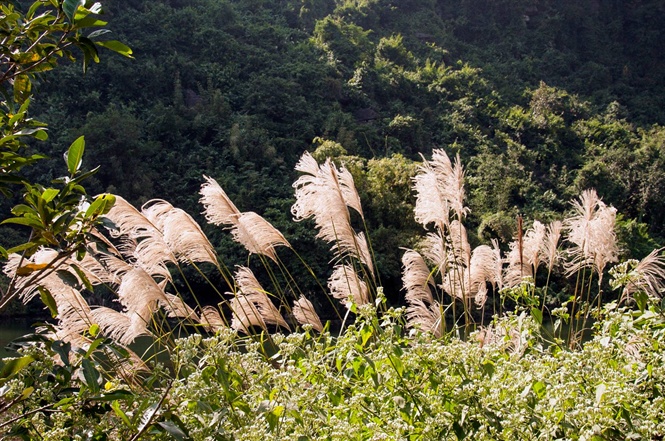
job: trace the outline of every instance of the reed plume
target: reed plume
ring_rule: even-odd
[[[438,229],[443,230],[450,224],[451,211],[455,213],[458,221],[464,219],[469,210],[464,204],[465,195],[464,184],[464,173],[459,156],[457,154],[454,165],[443,149],[434,149],[432,155],[432,159],[428,162],[423,156],[423,162],[419,167],[419,172],[414,178],[414,189],[416,193],[416,204],[414,212],[416,220],[426,228],[433,222]]]
[[[291,210],[295,221],[299,221],[309,218],[313,218],[318,230],[317,237],[333,244],[332,250],[337,261],[349,255],[361,261],[373,275],[373,266],[370,251],[365,237],[362,233],[356,234],[351,225],[350,214],[347,207],[352,208],[363,216],[360,200],[351,175],[349,171],[343,167],[338,168],[328,159],[321,167],[307,151],[294,168],[303,173],[294,184],[296,200]]]
[[[246,299],[253,303],[265,324],[277,325],[289,330],[290,329],[287,323],[273,303],[250,269],[246,267],[238,267],[235,274],[235,279],[239,290]]]
[[[200,201],[204,207],[204,213],[207,221],[217,226],[234,224],[236,218],[240,215],[240,211],[236,207],[221,187],[214,179],[204,175],[206,182],[200,189],[201,198]]]
[[[599,285],[602,280],[602,273],[607,263],[616,261],[618,256],[618,249],[616,245],[616,237],[614,231],[616,216],[616,211],[613,207],[609,207],[601,201],[595,190],[585,190],[579,199],[572,202],[574,211],[573,215],[564,221],[564,227],[567,232],[567,239],[573,246],[567,251],[571,259],[566,266],[566,272],[568,276],[586,267],[593,267],[599,276]]]
[[[663,291],[665,291],[665,257],[662,253],[665,248],[660,248],[653,251],[637,263],[631,273],[628,281],[625,285],[622,294],[621,301],[623,301],[631,296],[638,291],[644,291],[651,299],[659,299],[663,298]]]
[[[292,311],[294,318],[302,325],[311,325],[313,329],[319,332],[323,332],[323,325],[311,302],[302,295],[299,299],[294,301],[294,305]]]
[[[290,248],[290,244],[282,234],[271,224],[261,216],[253,212],[240,212],[216,181],[210,177],[204,176],[207,182],[201,188],[200,192],[202,196],[200,201],[204,206],[204,213],[207,221],[217,226],[224,225],[230,226],[233,239],[244,246],[251,253],[264,255],[277,262],[277,256],[275,250],[276,246],[285,246]]]
[[[179,262],[187,263],[192,262],[209,262],[217,266],[218,262],[213,247],[197,223],[184,211],[174,207],[168,202],[161,200],[153,200],[146,203],[142,208],[143,213],[162,233],[166,243]]]
[[[534,221],[533,225],[523,234],[521,242],[519,239],[510,243],[510,250],[506,259],[507,265],[505,272],[504,279],[506,286],[513,287],[518,285],[526,277],[535,278],[535,274],[544,256],[543,251],[546,245],[545,241],[546,237],[546,228],[540,221]],[[554,249],[556,252],[556,244]]]
[[[227,327],[227,323],[222,317],[219,311],[216,307],[212,306],[206,306],[202,308],[200,316],[199,321],[204,327],[208,331],[215,331]]]
[[[349,265],[344,265],[340,264],[335,267],[331,276],[328,282],[328,287],[330,292],[333,297],[341,301],[347,309],[351,308],[350,298],[354,304],[359,306],[369,303],[369,291],[366,283],[362,280],[353,267]]]
[[[402,259],[403,268],[402,279],[406,294],[405,298],[408,304],[406,311],[407,321],[407,325],[413,328],[418,328],[424,331],[430,332],[437,337],[441,337],[441,314],[439,302],[434,301],[431,291],[430,286],[434,284],[431,274],[424,260],[420,254],[412,250],[407,250]]]

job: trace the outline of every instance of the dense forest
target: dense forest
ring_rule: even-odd
[[[87,138],[86,166],[102,165],[88,185],[89,193],[114,192],[139,205],[152,198],[164,198],[196,215],[198,192],[204,174],[216,178],[241,210],[257,211],[276,225],[323,275],[328,270],[325,246],[315,243],[309,224],[291,222],[293,167],[302,153],[309,149],[318,160],[330,155],[348,166],[354,175],[366,212],[366,225],[386,290],[393,299],[400,288],[400,247],[411,247],[424,233],[413,219],[412,177],[421,154],[427,157],[434,148],[444,148],[452,157],[458,153],[466,167],[470,241],[476,245],[498,237],[504,245],[516,234],[516,216],[550,222],[570,207],[568,201],[585,188],[595,188],[606,203],[614,205],[621,214],[619,229],[623,256],[641,258],[663,238],[665,190],[665,128],[664,4],[653,0],[622,2],[603,0],[568,1],[302,0],[176,0],[156,2],[115,0],[105,3],[105,17],[116,38],[132,47],[135,58],[105,57],[82,76],[79,64],[64,65],[42,80],[31,112],[49,125],[50,139],[34,147],[56,158],[80,134]],[[244,258],[240,249],[223,230],[209,230],[212,241],[231,266]],[[55,161],[40,163],[33,171],[38,181],[57,175]]]
[[[0,2],[0,303],[2,340],[20,314],[39,321],[0,347],[0,429],[2,439],[84,440],[498,440],[587,440],[664,439],[665,435],[665,106],[665,5],[654,0],[197,0],[143,1],[13,0]]]

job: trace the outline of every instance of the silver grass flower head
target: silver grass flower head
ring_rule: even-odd
[[[150,237],[159,232],[158,228],[143,214],[123,198],[115,194],[116,201],[112,208],[105,216],[115,224],[116,228],[109,230],[113,237],[126,236],[135,239],[142,237]]]
[[[524,234],[522,238],[521,248],[517,239],[510,243],[510,250],[506,260],[508,264],[506,268],[504,278],[506,285],[512,287],[518,285],[522,281],[524,277],[533,277],[544,256],[543,251],[547,234],[547,229],[542,223],[536,220],[533,224]]]
[[[239,332],[249,334],[251,326],[257,326],[267,331],[267,326],[263,319],[261,314],[256,307],[253,302],[244,295],[238,294],[231,300],[230,305],[233,315],[232,314],[231,328]]]
[[[449,228],[450,247],[449,248],[448,261],[456,265],[460,265],[466,267],[470,265],[471,250],[465,226],[458,220],[456,219],[450,223]]]
[[[448,263],[448,248],[442,235],[442,230],[437,229],[437,231],[432,233],[428,233],[426,237],[424,238],[422,246],[423,257],[435,265],[438,273],[443,274],[447,271]]]
[[[629,276],[622,293],[622,301],[632,296],[635,292],[642,291],[646,293],[651,299],[662,299],[665,291],[665,257],[662,253],[665,248],[660,248],[653,251],[637,263]]]
[[[201,196],[200,201],[204,207],[204,214],[208,222],[218,226],[221,225],[230,225],[235,223],[235,219],[240,215],[240,211],[236,207],[221,187],[214,179],[204,175],[203,177],[207,182],[202,185],[200,192]]]
[[[542,250],[543,255],[543,259],[548,268],[550,272],[558,261],[559,255],[559,245],[561,237],[561,233],[563,228],[563,223],[557,220],[550,223],[547,227],[546,235]]]
[[[442,327],[441,308],[439,303],[435,302],[428,304],[419,299],[414,299],[406,308],[407,325],[411,328],[418,329],[425,332],[431,332],[436,338],[441,337],[442,333]]]
[[[293,314],[298,323],[302,325],[311,325],[313,329],[319,332],[323,332],[323,325],[311,302],[303,296],[301,295],[299,299],[294,301],[294,305],[292,311]]]
[[[116,291],[120,302],[125,309],[125,312],[133,319],[132,314],[138,313],[145,323],[144,324],[148,323],[153,313],[157,310],[160,303],[168,301],[166,295],[156,282],[146,271],[139,267],[135,267],[123,275],[122,280]],[[135,325],[137,327],[140,323]]]
[[[275,249],[279,246],[291,247],[289,243],[279,230],[259,215],[253,212],[245,212],[238,216],[232,230],[233,239],[244,246],[250,253],[264,255],[277,262],[277,257]]]
[[[222,317],[217,307],[211,306],[206,306],[202,308],[199,320],[206,330],[211,331],[215,331],[227,327],[226,321]]]
[[[92,310],[92,315],[96,324],[98,324],[104,335],[123,345],[128,345],[134,342],[136,338],[142,335],[148,335],[147,326],[142,327],[138,326],[132,326],[132,320],[130,316],[124,313],[116,311],[110,308],[104,307],[98,307]]]
[[[370,302],[369,295],[369,290],[366,283],[360,277],[352,266],[339,264],[335,267],[331,276],[328,282],[328,288],[332,296],[341,301],[349,310],[351,307],[350,298],[354,303],[359,306],[366,304]]]
[[[402,276],[403,285],[406,292],[405,298],[408,303],[414,300],[421,300],[429,304],[433,304],[434,300],[429,286],[435,284],[430,271],[421,255],[413,250],[407,250],[402,257],[402,263],[403,267]]]
[[[215,252],[213,247],[197,223],[184,211],[174,207],[166,201],[154,200],[143,205],[142,211],[146,216],[150,220],[160,229],[169,248],[179,261],[183,263],[196,262],[209,262],[218,266]]]
[[[616,217],[616,211],[613,207],[609,207],[598,198],[595,190],[585,190],[578,200],[573,201],[574,212],[572,216],[564,220],[564,228],[567,233],[567,241],[573,245],[568,250],[568,255],[572,258],[566,265],[566,272],[569,276],[584,267],[593,267],[599,275],[599,284],[602,279],[602,273],[607,263],[616,261],[618,257],[618,248],[616,244],[616,237],[614,232]]]
[[[165,298],[159,301],[159,305],[167,312],[168,317],[175,318],[181,318],[198,321],[198,317],[192,308],[191,308],[178,296],[172,294],[166,293]]]
[[[277,325],[290,330],[289,326],[278,310],[272,302],[265,291],[249,268],[240,266],[236,269],[235,278],[240,292],[243,296],[254,304],[264,323],[268,324]]]
[[[343,167],[339,169],[329,160],[324,164],[320,166],[310,154],[305,152],[296,166],[296,170],[303,173],[294,184],[296,200],[291,209],[295,222],[312,217],[319,231],[317,237],[333,244],[332,250],[337,261],[347,256],[358,258],[373,274],[373,267],[370,253],[364,235],[355,233],[350,223],[350,215],[347,207],[354,208],[362,217],[362,210],[359,197],[350,172]]]

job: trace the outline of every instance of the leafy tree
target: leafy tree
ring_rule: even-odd
[[[108,211],[115,200],[111,195],[101,195],[93,200],[88,199],[81,182],[95,172],[82,172],[81,166],[85,143],[82,136],[72,143],[65,156],[68,175],[47,186],[34,183],[20,174],[23,168],[44,157],[39,154],[29,154],[29,140],[46,140],[46,125],[30,118],[28,112],[34,84],[38,75],[54,68],[60,59],[75,60],[73,49],[78,49],[83,55],[83,71],[92,62],[99,62],[98,47],[105,47],[126,56],[131,56],[131,49],[116,40],[92,40],[104,35],[106,22],[99,19],[102,4],[75,0],[53,1],[48,2],[36,1],[24,12],[14,4],[5,2],[1,6],[0,27],[3,37],[0,49],[0,137],[0,191],[9,196],[15,185],[23,184],[23,202],[12,209],[13,217],[2,221],[31,228],[30,238],[24,243],[7,250],[0,246],[0,257],[5,258],[13,252],[33,253],[39,246],[47,245],[59,250],[57,257],[49,263],[21,266],[21,260],[17,274],[28,279],[22,286],[26,286],[57,268],[58,264],[75,253],[82,255],[85,251],[85,241],[98,216]],[[0,310],[20,292],[15,279],[1,293]]]

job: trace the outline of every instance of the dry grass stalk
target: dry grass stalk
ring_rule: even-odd
[[[323,325],[311,302],[302,295],[298,300],[294,301],[294,305],[292,311],[293,314],[298,323],[302,325],[311,325],[313,329],[319,332],[323,332]]]

